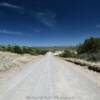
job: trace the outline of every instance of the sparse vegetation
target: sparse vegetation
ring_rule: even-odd
[[[76,52],[69,49],[67,49],[59,56],[64,57],[69,57],[67,58],[71,57],[74,58],[72,57],[76,57]]]
[[[36,48],[23,46],[17,46],[19,45],[11,46],[12,45],[2,46],[2,44],[0,47],[0,51],[5,51],[19,54],[25,54],[38,55],[42,55],[46,54],[48,50],[45,50],[40,48]]]
[[[72,49],[64,51],[65,52],[61,55],[60,56],[65,58],[66,60],[82,66],[86,66],[88,69],[93,70],[99,72],[100,72],[100,38],[95,38],[91,37],[91,38],[85,40],[84,43],[83,43],[78,46],[77,45],[77,49],[73,49],[72,51]]]
[[[86,60],[91,61],[96,61],[94,62],[100,61],[100,38],[95,38],[91,37],[91,38],[85,40],[84,43],[80,44],[80,45],[73,49],[72,48],[70,49],[66,49],[63,54],[59,55],[62,57],[71,58],[77,58]]]
[[[87,60],[92,61],[100,61],[100,38],[95,38],[91,37],[91,38],[85,40],[85,42],[83,44],[79,45],[77,50],[78,54],[78,58]]]
[[[77,50],[79,54],[86,53],[96,53],[100,52],[100,38],[95,38],[91,37],[91,38],[85,40],[83,44],[79,45],[78,49]]]

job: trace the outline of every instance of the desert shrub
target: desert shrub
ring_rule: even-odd
[[[80,44],[77,50],[79,54],[86,53],[96,53],[100,51],[100,38],[95,38],[91,37],[91,38],[85,40],[83,44]]]
[[[79,55],[78,54],[78,58],[83,59],[89,61],[100,61],[100,53],[84,53]]]
[[[17,45],[13,47],[13,51],[14,53],[23,54],[23,49],[19,46]],[[11,52],[12,52],[12,51],[11,50]]]
[[[75,57],[76,55],[74,51],[69,50],[65,50],[62,54],[59,55],[62,57]]]
[[[25,46],[21,46],[15,45],[16,46],[10,45],[8,45],[4,46],[0,45],[0,51],[5,51],[15,53],[21,54],[25,54],[38,55],[43,55],[47,53],[49,51],[44,49],[38,48],[29,47]]]
[[[100,61],[100,38],[95,38],[91,37],[91,38],[85,40],[84,43],[79,45],[77,50],[78,52],[78,58],[79,58],[91,61]]]
[[[12,52],[14,52],[14,46],[9,45],[4,48],[6,48],[5,51]]]
[[[0,45],[0,51],[4,51],[5,47],[5,46]]]
[[[47,53],[49,51],[47,50],[41,50],[40,49],[39,54],[43,55]]]
[[[48,51],[49,50],[45,50],[38,48],[40,49],[34,48],[36,49],[33,49],[35,55],[39,55],[37,54],[43,55],[47,53]]]

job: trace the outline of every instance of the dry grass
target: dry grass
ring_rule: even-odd
[[[0,71],[5,71],[13,67],[18,67],[23,65],[27,63],[32,61],[35,57],[36,56],[32,56],[27,54],[21,55],[7,52],[0,52]]]

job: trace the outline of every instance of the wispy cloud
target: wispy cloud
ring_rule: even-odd
[[[55,26],[56,22],[56,14],[52,12],[48,11],[46,12],[38,12],[36,13],[36,17],[41,23],[45,24],[45,25],[50,27]]]
[[[22,14],[26,14],[30,16],[34,16],[37,20],[38,21],[45,25],[49,27],[51,27],[55,26],[56,22],[56,13],[53,12],[48,10],[46,11],[38,12],[30,10],[25,9],[25,8],[18,5],[15,5],[7,2],[4,2],[0,3],[1,8],[2,7],[6,7],[14,9],[18,9],[18,12]]]
[[[24,33],[20,32],[11,31],[4,29],[0,29],[0,34],[7,35],[15,35],[19,36],[26,35]]]
[[[53,12],[48,10],[47,11],[39,12],[34,11],[30,10],[28,10],[18,5],[15,5],[7,2],[4,2],[0,3],[1,8],[2,7],[6,7],[14,9],[18,9],[18,12],[22,14],[27,14],[29,16],[34,16],[37,20],[38,21],[46,26],[51,27],[55,26],[56,24],[56,13]],[[5,33],[7,33],[6,31]]]
[[[96,25],[96,28],[100,28],[100,25]]]
[[[1,2],[3,3],[0,3],[0,6],[5,7],[13,8],[14,9],[25,9],[23,7],[16,5],[5,2]]]

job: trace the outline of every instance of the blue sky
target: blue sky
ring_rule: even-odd
[[[70,45],[74,45],[78,44],[83,41],[87,38],[92,36],[99,37],[100,37],[100,1],[98,0],[0,0],[0,44],[16,44],[32,46],[47,46]]]

